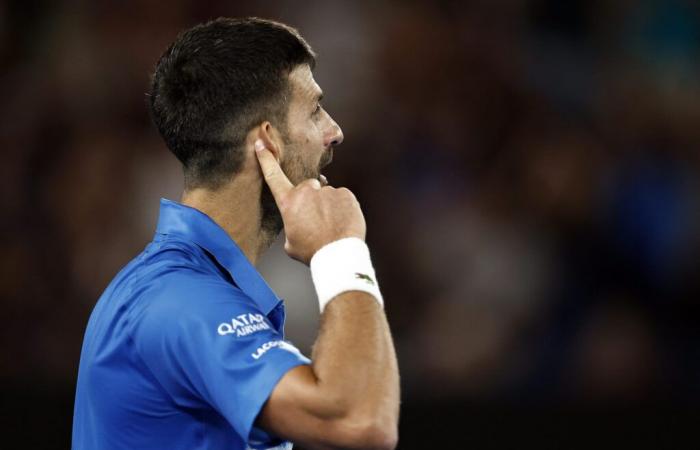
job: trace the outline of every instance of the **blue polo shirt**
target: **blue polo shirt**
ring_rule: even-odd
[[[272,291],[227,233],[206,215],[195,209],[167,200],[161,200],[160,216],[154,240],[116,276],[96,304],[88,323],[82,348],[75,403],[72,448],[76,450],[119,449],[289,449],[292,444],[277,439],[254,426],[255,419],[280,378],[293,367],[311,363],[283,336],[284,310],[282,302]]]

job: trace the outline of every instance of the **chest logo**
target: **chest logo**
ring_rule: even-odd
[[[247,313],[236,316],[229,321],[220,324],[217,329],[218,334],[222,336],[230,334],[234,334],[238,337],[246,336],[259,331],[270,329],[270,325],[265,321],[263,314],[255,314]]]

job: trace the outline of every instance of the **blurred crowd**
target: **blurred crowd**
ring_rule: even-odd
[[[0,378],[7,382],[31,379],[59,388],[73,389],[84,328],[93,304],[116,272],[145,246],[154,232],[160,196],[178,200],[182,189],[181,170],[151,124],[145,104],[150,75],[160,54],[182,29],[214,17],[255,15],[280,20],[297,27],[320,55],[315,77],[326,93],[325,107],[342,127],[346,138],[326,174],[333,185],[345,185],[355,192],[367,217],[369,242],[397,346],[405,399],[546,403],[635,402],[656,401],[695,404],[700,400],[700,328],[697,321],[700,287],[700,4],[691,0],[591,1],[526,0],[413,2],[291,1],[43,1],[0,3],[0,106],[2,249]],[[318,327],[318,309],[306,268],[288,259],[278,243],[263,260],[260,269],[288,306],[287,336],[308,353]]]

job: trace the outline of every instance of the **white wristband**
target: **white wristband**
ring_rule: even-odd
[[[321,312],[323,312],[326,304],[343,292],[352,291],[361,291],[371,294],[383,307],[383,299],[378,286],[374,269],[372,265],[368,247],[362,239],[352,237],[338,240],[324,246],[314,254],[310,262],[311,275],[317,294]]]

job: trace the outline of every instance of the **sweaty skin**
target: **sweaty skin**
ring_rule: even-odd
[[[321,318],[321,330],[314,346],[312,366],[300,366],[287,373],[278,384],[259,416],[261,426],[277,435],[310,448],[369,448],[390,449],[396,447],[399,406],[399,381],[397,361],[389,328],[383,310],[373,297],[363,292],[351,291],[339,295],[326,306]],[[282,215],[286,236],[285,249],[289,256],[308,265],[313,254],[326,244],[345,237],[365,238],[366,225],[360,206],[352,192],[344,188],[322,187],[318,179],[309,179],[295,186],[286,176],[275,158],[261,141],[256,141],[256,152],[264,178],[271,190]]]

